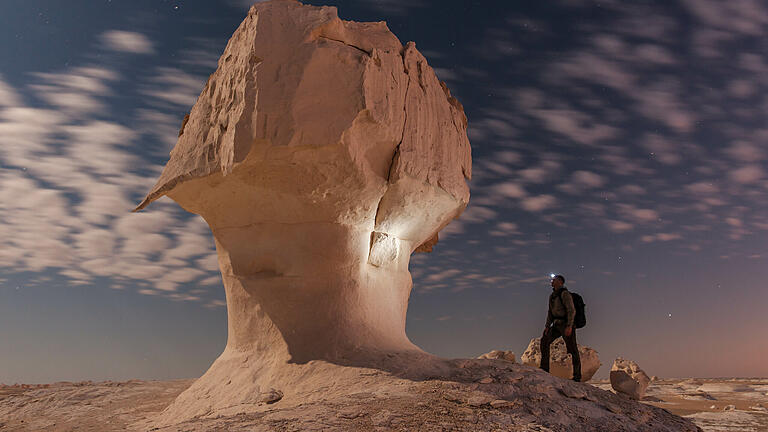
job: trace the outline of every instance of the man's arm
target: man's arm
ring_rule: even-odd
[[[547,316],[546,320],[545,329],[548,329],[552,323],[554,319],[550,309],[548,308]]]
[[[565,291],[566,295],[561,295],[561,299],[566,309],[567,315],[567,327],[573,327],[576,312],[572,297],[570,292]]]

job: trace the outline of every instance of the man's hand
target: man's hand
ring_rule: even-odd
[[[571,326],[567,326],[569,327],[566,327],[564,334],[566,337],[570,337],[572,333],[572,329],[573,330]]]

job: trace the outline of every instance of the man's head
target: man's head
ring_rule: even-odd
[[[558,289],[564,286],[565,280],[564,276],[560,275],[555,275],[554,277],[553,275],[551,282],[551,286],[556,289]]]

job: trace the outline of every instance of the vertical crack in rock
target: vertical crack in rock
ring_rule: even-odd
[[[373,220],[375,225],[385,197],[391,185],[393,171],[396,167],[399,151],[405,136],[408,117],[407,107],[408,99],[408,95],[410,90],[411,80],[405,60],[405,46],[398,52],[403,65],[403,70],[407,79],[405,95],[403,101],[403,119],[401,137],[398,143],[395,147],[389,166],[386,179],[387,185],[379,200]],[[373,249],[374,245],[373,236],[378,233],[374,231],[372,234],[372,239],[369,249],[369,257]],[[378,265],[372,262],[370,263],[378,267]],[[431,246],[428,251],[431,252]]]

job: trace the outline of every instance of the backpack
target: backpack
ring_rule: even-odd
[[[571,295],[575,309],[574,328],[578,329],[585,327],[586,323],[585,308],[585,304],[582,297],[578,294],[573,292],[568,291]]]

